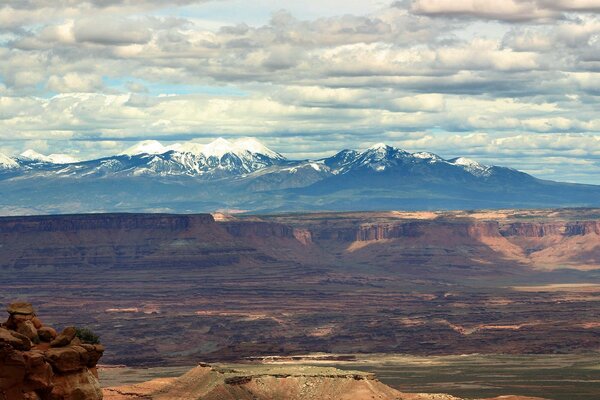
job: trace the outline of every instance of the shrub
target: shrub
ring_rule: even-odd
[[[92,344],[99,344],[100,342],[99,336],[94,333],[94,332],[87,328],[76,328],[76,337],[78,337],[83,343]]]

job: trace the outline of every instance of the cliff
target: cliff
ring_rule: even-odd
[[[133,400],[137,399],[158,400],[194,400],[198,399],[209,400],[270,400],[274,399],[297,400],[370,400],[374,399],[385,400],[463,400],[457,397],[446,394],[416,393],[404,393],[382,383],[372,373],[342,370],[330,367],[320,367],[300,365],[235,365],[229,366],[201,364],[178,378],[161,378],[137,384],[104,389],[105,400]],[[492,400],[545,400],[540,398],[516,396],[503,396]]]
[[[259,264],[267,260],[293,261],[312,264],[346,262],[350,259],[380,263],[385,257],[373,260],[369,249],[374,246],[379,254],[396,260],[395,265],[422,263],[441,265],[447,263],[449,255],[452,264],[468,266],[479,260],[494,264],[511,262],[550,269],[567,265],[572,268],[589,269],[597,267],[600,249],[596,244],[600,238],[600,223],[599,219],[571,220],[562,217],[540,218],[535,212],[506,215],[489,213],[478,216],[441,213],[420,217],[412,213],[388,213],[374,213],[241,217],[228,216],[217,221],[209,214],[183,215],[153,214],[102,214],[14,217],[0,218],[0,239],[5,246],[0,246],[0,267],[19,268],[44,267],[105,267],[162,268],[165,260],[174,265],[194,267],[240,264]]]
[[[30,303],[13,303],[8,306],[9,319],[0,326],[0,400],[74,400],[78,399],[93,400],[102,399],[96,368],[97,363],[105,350],[101,344],[84,343],[77,335],[77,330],[72,327],[65,328],[59,335],[53,328],[44,325],[36,315]]]
[[[201,399],[206,400],[259,400],[276,399],[297,400],[320,399],[345,400],[364,400],[376,398],[382,400],[461,400],[450,395],[408,394],[402,393],[380,382],[371,374],[355,371],[344,371],[333,368],[301,366],[238,365],[233,367],[222,367],[203,364],[176,379],[162,379],[135,385],[105,389],[105,400],[123,400],[144,398],[155,400],[166,400],[170,399],[189,400]]]

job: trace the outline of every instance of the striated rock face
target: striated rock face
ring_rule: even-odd
[[[177,231],[184,230],[195,224],[214,224],[214,218],[209,214],[174,215],[164,214],[116,214],[89,214],[54,216],[39,216],[35,218],[21,217],[6,217],[0,227],[0,233],[31,232],[60,232],[107,229],[126,229],[133,230],[156,229],[171,231]]]
[[[549,236],[559,236],[566,237],[590,235],[592,234],[596,235],[600,234],[600,221],[578,221],[576,222],[552,223],[517,223],[505,224],[501,230],[501,234],[506,237],[515,236],[535,238],[541,238]]]
[[[125,265],[135,268],[142,266],[163,267],[165,257],[181,265],[215,265],[234,262],[239,255],[237,244],[228,242],[231,238],[214,220],[211,214],[180,215],[146,214],[92,214],[88,215],[72,215],[0,218],[0,241],[6,246],[0,246],[0,267],[20,269],[55,268],[110,267],[116,265]],[[196,245],[207,240],[218,245],[210,248]]]
[[[312,242],[311,232],[305,229],[291,227],[291,226],[282,224],[256,221],[246,222],[223,223],[226,231],[234,237],[239,238],[249,237],[266,238],[273,237],[278,238],[295,239],[305,244]]]
[[[53,328],[47,327],[36,317],[32,306],[28,303],[13,303],[8,306],[9,318],[5,323],[0,325],[0,400],[20,400],[24,399],[41,400],[92,400],[103,399],[99,384],[95,367],[104,351],[103,345],[83,343],[76,336],[76,330],[71,327],[67,328],[58,336]]]
[[[210,366],[204,364],[175,379],[160,379],[136,385],[108,388],[104,389],[106,400],[146,399],[165,400],[169,399],[190,400],[261,400],[280,399],[293,400],[320,399],[343,400],[461,400],[453,396],[442,394],[416,394],[402,393],[380,382],[372,374],[355,371],[344,371],[332,368],[305,366],[274,366],[252,365],[229,367]]]
[[[330,367],[320,367],[301,365],[266,365],[262,364],[242,365],[214,365],[202,364],[178,378],[159,378],[151,381],[125,386],[104,388],[105,400],[132,400],[136,399],[157,400],[197,400],[271,400],[276,399],[297,400],[463,400],[450,394],[432,393],[404,393],[382,383],[371,373],[341,370]],[[502,396],[497,398],[484,400],[545,400],[540,398],[513,396]]]

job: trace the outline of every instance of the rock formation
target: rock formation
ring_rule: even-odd
[[[172,399],[187,400],[203,399],[208,400],[260,400],[275,399],[298,400],[364,400],[368,399],[393,400],[461,400],[453,396],[441,394],[412,394],[402,393],[378,381],[373,374],[355,371],[344,371],[329,367],[291,366],[239,365],[234,368],[202,364],[177,379],[158,379],[140,384],[105,389],[105,400],[149,399],[162,400]]]
[[[11,303],[7,309],[9,316],[8,320],[0,326],[0,400],[91,400],[102,399],[102,394],[97,376],[96,365],[105,350],[102,345],[83,342],[77,335],[77,330],[72,327],[65,328],[59,335],[53,328],[44,325],[36,315],[31,303]]]
[[[320,367],[301,365],[266,365],[262,364],[244,365],[215,365],[202,364],[178,378],[160,378],[134,385],[104,388],[105,400],[134,400],[138,399],[157,400],[194,400],[198,399],[209,400],[270,400],[275,399],[298,400],[463,400],[448,394],[422,393],[404,393],[382,383],[371,373],[341,370],[330,367]],[[545,400],[540,398],[513,396],[503,396],[497,398],[484,400]]]

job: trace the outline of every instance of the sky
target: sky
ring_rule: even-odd
[[[466,156],[484,163],[513,167],[547,179],[600,184],[600,0],[305,0],[212,0],[20,0],[0,3],[0,153],[14,156],[29,148],[45,154],[65,152],[83,160],[118,153],[141,140],[156,139],[165,144],[191,140],[204,143],[216,138],[256,137],[269,147],[293,159],[326,157],[344,148],[365,148],[379,141],[411,151],[430,151],[445,157]]]

